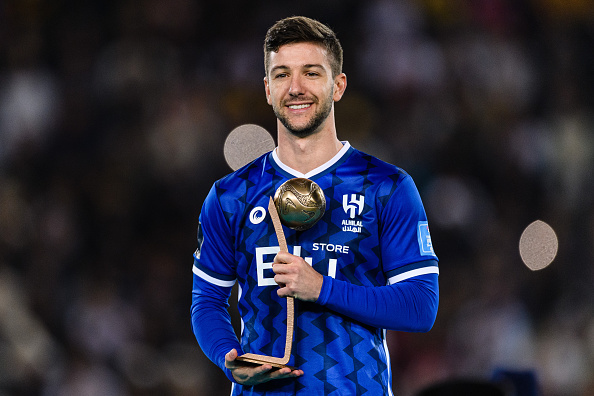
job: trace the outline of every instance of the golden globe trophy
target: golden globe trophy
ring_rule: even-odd
[[[313,226],[324,214],[326,204],[323,190],[313,181],[303,178],[295,178],[287,181],[280,186],[275,193],[274,199],[270,196],[268,207],[278,241],[281,252],[288,252],[286,240],[282,226],[286,226],[299,231],[303,231]],[[268,364],[274,367],[281,368],[286,367],[295,368],[287,365],[291,356],[294,328],[294,298],[287,297],[287,324],[284,357],[277,357],[247,353],[237,357],[238,361],[259,365]]]

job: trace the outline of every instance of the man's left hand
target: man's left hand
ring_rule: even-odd
[[[279,297],[294,297],[301,300],[315,302],[318,298],[320,294],[323,282],[323,276],[314,269],[302,258],[286,252],[279,252],[276,256],[273,263],[273,270],[275,274],[274,280],[280,286],[277,292]]]

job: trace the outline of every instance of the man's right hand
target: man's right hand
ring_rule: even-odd
[[[270,364],[264,364],[260,366],[249,365],[235,360],[238,356],[237,350],[233,349],[225,355],[225,364],[226,368],[230,369],[237,383],[248,386],[255,385],[277,379],[303,376],[303,370],[291,370],[290,368],[286,367],[274,370]]]

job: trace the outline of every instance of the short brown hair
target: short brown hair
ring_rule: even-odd
[[[343,56],[343,51],[339,41],[332,29],[320,22],[310,18],[299,16],[295,16],[280,20],[273,25],[267,32],[264,43],[265,68],[266,74],[268,74],[271,52],[278,52],[281,46],[292,43],[309,42],[319,43],[327,50],[330,55],[330,64],[333,76],[335,77],[342,72]]]

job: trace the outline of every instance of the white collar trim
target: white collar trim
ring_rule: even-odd
[[[282,163],[279,158],[277,152],[278,147],[273,150],[272,155],[274,160],[282,170],[296,177],[306,178],[310,178],[326,170],[332,166],[342,158],[349,149],[351,147],[349,141],[343,141],[343,146],[339,152],[332,158],[329,161],[305,174],[293,169],[290,167]]]

